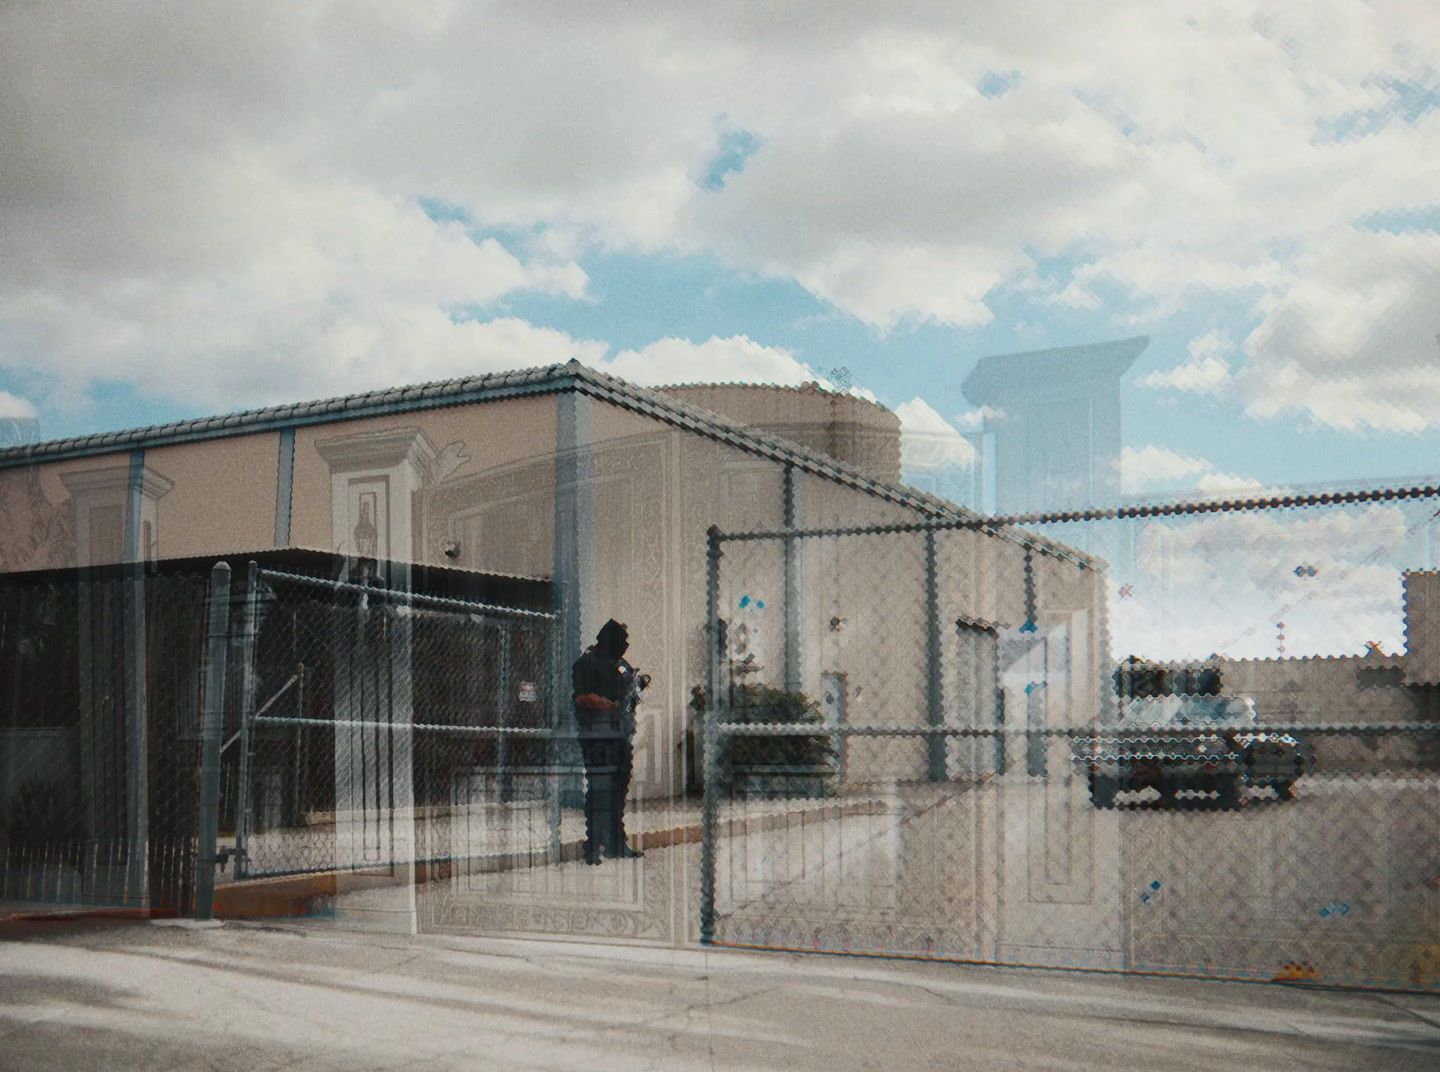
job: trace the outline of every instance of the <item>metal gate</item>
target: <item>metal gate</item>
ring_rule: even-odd
[[[238,721],[225,746],[225,760],[235,768],[234,835],[219,841],[219,855],[236,857],[230,888],[217,891],[242,913],[325,914],[380,928],[497,934],[510,933],[671,940],[674,866],[664,854],[592,868],[583,863],[584,819],[574,789],[585,777],[569,704],[568,675],[557,666],[555,614],[252,568],[239,630]],[[647,809],[631,807],[636,822]]]
[[[231,739],[238,765],[233,849],[238,880],[285,876],[318,877],[306,890],[322,907],[348,895],[352,912],[412,910],[416,884],[457,878],[514,853],[522,830],[526,853],[559,854],[558,777],[551,773],[554,731],[553,614],[260,569],[251,567],[241,637],[239,725]]]
[[[722,945],[929,957],[958,961],[1440,990],[1440,677],[1430,667],[1440,580],[1420,553],[1435,503],[1418,503],[1417,521],[1382,541],[1386,558],[1356,550],[1357,568],[1389,570],[1405,600],[1388,612],[1407,629],[1405,651],[1357,639],[1354,654],[1309,659],[1284,655],[1250,657],[1202,651],[1199,659],[1128,659],[1125,645],[1193,647],[1205,617],[1256,650],[1269,636],[1244,638],[1248,622],[1310,622],[1313,651],[1352,644],[1343,600],[1354,598],[1355,571],[1330,562],[1334,593],[1311,586],[1280,606],[1241,599],[1205,525],[1260,514],[1298,540],[1335,527],[1313,525],[1315,511],[1345,512],[1348,535],[1396,494],[1239,505],[1219,519],[1211,508],[1025,519],[1027,528],[999,519],[710,535],[702,941]],[[1161,629],[1136,619],[1126,601],[1139,585],[1169,600]],[[1187,564],[1219,612],[1176,587],[1174,545],[1199,548]]]
[[[187,913],[193,902],[201,647],[204,639],[205,577],[178,572],[159,576],[133,565],[44,571],[5,577],[0,585],[0,875],[0,899],[14,904],[63,904],[81,907],[123,907],[159,913]]]

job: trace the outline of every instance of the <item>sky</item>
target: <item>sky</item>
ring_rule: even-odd
[[[1440,472],[1440,9],[1432,0],[1157,3],[1141,0],[999,5],[987,2],[622,3],[91,3],[7,0],[0,16],[0,417],[37,416],[48,438],[573,358],[644,384],[717,379],[850,386],[901,414],[908,452],[968,465],[979,414],[959,386],[981,356],[1146,334],[1151,342],[1123,382],[1123,486],[1130,495],[1191,495],[1326,481],[1375,482]]]

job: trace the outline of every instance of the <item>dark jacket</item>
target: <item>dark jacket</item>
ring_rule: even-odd
[[[612,712],[590,712],[577,703],[577,714],[583,723],[592,718],[612,719],[621,718],[626,734],[633,732],[635,688],[635,670],[622,656],[625,644],[624,627],[612,621],[602,628],[595,644],[585,650],[572,668],[574,695],[594,694],[618,704],[619,708]]]

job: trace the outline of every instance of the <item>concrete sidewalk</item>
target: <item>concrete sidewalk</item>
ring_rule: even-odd
[[[0,1067],[9,1072],[61,1069],[367,1070],[396,1069],[688,1070],[1092,1069],[1167,1072],[1178,1069],[1415,1070],[1440,1068],[1440,998],[1358,994],[1275,986],[1114,977],[849,958],[440,937],[396,938],[346,932],[326,924],[225,924],[206,929],[148,923],[76,921],[0,927]]]

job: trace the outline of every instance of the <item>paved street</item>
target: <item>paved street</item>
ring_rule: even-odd
[[[946,786],[900,786],[871,814],[814,823],[796,815],[786,826],[720,842],[717,893],[721,938],[744,943],[915,952],[987,961],[1145,970],[1270,979],[1294,965],[1330,983],[1434,988],[1440,980],[1440,816],[1431,805],[1437,788],[1431,779],[1302,780],[1293,802],[1255,801],[1240,811],[1092,807],[1082,780],[1013,778],[965,791]]]
[[[66,1069],[363,1070],[415,1067],[427,1069],[674,1070],[1105,1069],[1422,1070],[1440,1064],[1440,998],[1353,994],[1264,985],[1112,977],[849,958],[435,937],[404,938],[354,934],[325,923],[271,927],[237,924],[201,929],[140,923],[5,924],[0,956],[0,1061],[7,1072]]]
[[[736,800],[722,807],[716,871],[717,938],[737,944],[915,953],[987,962],[1139,970],[1265,980],[1296,973],[1325,983],[1435,989],[1440,983],[1440,816],[1429,804],[1438,788],[1432,778],[1304,779],[1292,801],[1256,799],[1243,809],[1226,811],[1144,807],[1095,808],[1081,779],[1014,777],[978,785],[910,783],[840,802]],[[419,883],[413,897],[373,877],[347,882],[339,913],[407,929],[417,908],[422,930],[449,933],[632,937],[683,945],[699,935],[699,810],[688,803],[637,808],[631,828],[644,832],[647,857],[591,869],[579,862],[579,816],[566,813],[566,860],[488,869],[483,854],[542,852],[547,839],[544,817],[521,808],[477,809],[436,847],[461,859],[453,876]]]

